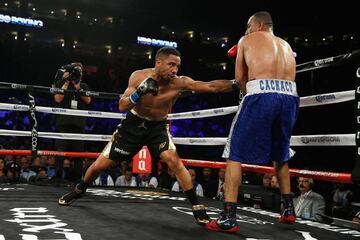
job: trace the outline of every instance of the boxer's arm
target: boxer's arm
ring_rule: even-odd
[[[245,59],[244,52],[244,47],[246,36],[245,36],[240,39],[238,44],[237,45],[237,52],[235,66],[235,78],[238,84],[241,91],[245,94],[246,94],[246,84],[248,80],[248,70]]]
[[[182,89],[186,91],[205,92],[215,93],[224,92],[229,92],[234,90],[237,89],[237,83],[233,80],[215,80],[207,82],[201,81],[196,81],[191,78],[186,76],[179,77],[182,81]]]
[[[124,93],[119,100],[119,111],[121,112],[125,112],[129,110],[134,107],[135,104],[130,100],[130,95],[134,92],[136,91],[137,83],[139,82],[138,75],[135,71],[134,73],[132,73],[129,79],[128,86]]]

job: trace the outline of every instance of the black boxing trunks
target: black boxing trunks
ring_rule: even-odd
[[[164,151],[171,149],[176,150],[176,148],[171,138],[168,127],[167,120],[157,121],[151,121],[141,117],[133,110],[128,112],[126,117],[117,128],[113,136],[113,139],[107,144],[102,153],[102,155],[114,161],[125,160],[131,160],[136,153],[141,150],[142,147],[146,145],[150,152],[153,159],[156,160],[160,159],[160,154]]]

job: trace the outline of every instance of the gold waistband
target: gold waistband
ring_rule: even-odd
[[[133,108],[129,111],[132,113],[132,114],[142,119],[153,122],[158,122],[166,120],[166,118],[165,118],[161,120],[154,120],[148,117],[145,117],[136,112]]]

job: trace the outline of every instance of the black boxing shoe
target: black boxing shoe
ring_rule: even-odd
[[[77,199],[81,198],[85,193],[86,190],[82,190],[78,188],[79,184],[77,184],[74,189],[70,192],[64,195],[58,200],[58,204],[62,206],[68,206],[72,203]]]
[[[197,223],[201,225],[204,225],[210,222],[210,217],[207,215],[205,206],[202,204],[198,204],[200,205],[193,205],[192,208],[193,215]]]

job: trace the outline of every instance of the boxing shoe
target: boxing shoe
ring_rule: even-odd
[[[292,198],[292,194],[282,194],[281,199],[281,211],[280,216],[278,220],[280,223],[291,224],[295,223],[296,219],[296,215],[295,213],[294,206]]]
[[[200,205],[193,205],[192,208],[193,215],[197,223],[202,225],[206,224],[210,222],[210,217],[207,215],[205,206],[202,204],[198,204]]]
[[[293,207],[290,207],[282,209],[280,216],[278,219],[279,223],[291,224],[295,223],[296,219],[296,217],[295,212]]]
[[[86,189],[81,190],[81,188],[79,188],[80,184],[77,184],[74,189],[70,192],[60,197],[58,201],[58,204],[63,206],[67,206],[71,204],[76,200],[82,197],[85,193]]]
[[[230,233],[234,233],[238,231],[239,229],[238,224],[237,226],[236,215],[237,203],[235,202],[224,202],[224,210],[220,213],[218,218],[217,220],[213,220],[209,223],[205,225],[205,228],[212,231],[226,232]]]
[[[235,233],[236,232],[239,230],[239,226],[237,224],[236,217],[234,218],[227,217],[225,213],[223,212],[221,212],[218,219],[217,220],[213,220],[209,223],[205,225],[206,230],[221,232]]]

